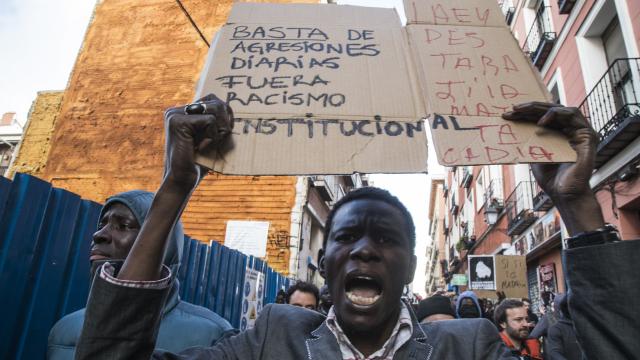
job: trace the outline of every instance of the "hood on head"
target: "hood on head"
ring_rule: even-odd
[[[568,297],[563,293],[559,293],[561,294],[557,294],[554,300],[554,308],[556,312],[557,310],[561,318],[570,319],[571,319],[568,306]]]
[[[481,318],[482,314],[482,311],[476,294],[472,291],[466,291],[459,295],[459,296],[456,303],[456,315],[459,319],[460,317],[460,312],[459,314],[460,307],[462,303],[462,300],[466,298],[470,298],[476,306],[480,315]]]
[[[150,208],[155,193],[139,190],[133,190],[114,195],[108,198],[101,210],[99,220],[110,206],[115,203],[121,203],[131,210],[137,221],[142,226]],[[177,272],[182,254],[184,238],[184,234],[182,224],[178,221],[169,236],[170,240],[166,252],[163,263],[171,269],[173,274],[177,274]]]

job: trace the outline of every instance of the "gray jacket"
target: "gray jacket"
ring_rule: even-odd
[[[288,305],[266,305],[253,328],[238,335],[220,341],[213,347],[188,349],[178,355],[160,351],[153,352],[154,327],[145,325],[157,321],[150,312],[152,307],[159,306],[162,300],[162,290],[122,288],[97,278],[93,287],[85,328],[76,359],[145,359],[151,357],[155,359],[236,359],[240,360],[257,359],[290,360],[311,359],[341,359],[341,353],[335,337],[326,325],[325,316],[313,311]],[[502,342],[495,327],[487,319],[470,319],[434,322],[429,324],[419,324],[412,312],[413,336],[396,354],[394,359],[512,359],[509,351]],[[103,310],[126,302],[130,304],[125,313],[114,314]],[[116,336],[134,340],[126,342],[118,341]],[[119,295],[106,298],[101,295],[106,293]],[[115,329],[128,329],[125,334]],[[135,316],[142,313],[146,316]]]

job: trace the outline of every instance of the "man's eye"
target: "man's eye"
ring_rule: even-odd
[[[395,242],[395,238],[391,236],[383,235],[379,237],[379,242],[384,244],[387,243],[393,243]]]
[[[351,242],[355,241],[356,238],[355,235],[351,234],[341,234],[337,236],[335,240],[338,242]]]

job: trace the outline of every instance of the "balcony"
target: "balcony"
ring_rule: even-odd
[[[579,107],[582,112],[587,118],[598,133],[599,142],[596,157],[596,168],[599,168],[633,141],[640,135],[640,58],[623,58],[615,60]]]
[[[327,202],[331,202],[334,198],[334,194],[327,178],[321,176],[311,177],[311,184],[317,191],[323,201]]]
[[[459,206],[457,204],[453,203],[452,204],[450,210],[450,211],[453,216],[457,216],[459,211]]]
[[[534,212],[533,207],[533,197],[535,186],[535,182],[531,181],[521,181],[516,187],[514,191],[510,194],[505,203],[505,209],[508,219],[507,234],[510,236],[518,236],[538,219]]]
[[[548,195],[543,191],[539,191],[537,195],[533,198],[533,210],[536,211],[547,211],[553,207],[553,203]]]
[[[515,7],[513,6],[513,2],[510,0],[505,0],[501,2],[500,1],[499,5],[505,17],[505,20],[508,26],[511,25],[512,22],[514,18],[515,11]]]
[[[468,168],[469,167],[464,167],[463,170],[462,186],[466,189],[467,189],[470,187],[473,177],[472,173],[471,172]]]
[[[503,189],[503,182],[501,178],[496,178],[491,180],[488,187],[486,188],[484,196],[484,208],[492,207],[500,211],[504,208]]]
[[[559,13],[562,14],[567,14],[571,13],[572,9],[573,9],[575,4],[576,4],[576,0],[558,0]]]
[[[540,8],[531,28],[524,43],[523,50],[530,58],[534,66],[535,66],[540,70],[544,65],[551,51],[556,40],[556,32],[551,31],[550,12],[550,7],[544,6]]]

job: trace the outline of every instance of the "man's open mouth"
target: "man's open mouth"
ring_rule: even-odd
[[[382,292],[382,288],[378,280],[370,276],[363,275],[349,276],[345,284],[346,297],[355,305],[362,306],[369,306],[374,304],[381,298]]]

